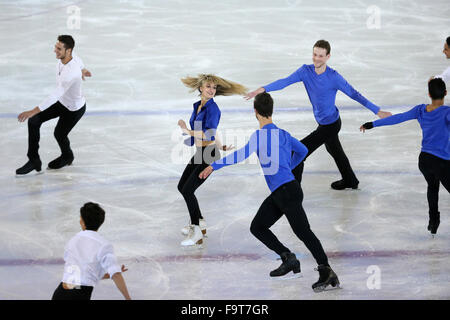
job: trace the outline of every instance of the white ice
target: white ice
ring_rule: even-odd
[[[448,34],[449,3],[445,0],[407,1],[373,1],[252,0],[248,1],[52,1],[10,0],[0,2],[0,299],[49,299],[62,277],[64,244],[79,231],[79,208],[87,201],[99,202],[107,212],[106,220],[99,232],[113,243],[120,263],[130,268],[124,275],[131,295],[134,299],[449,299],[450,249],[450,196],[442,187],[440,194],[441,225],[434,240],[426,229],[428,218],[425,181],[418,169],[421,135],[419,124],[415,121],[360,133],[358,126],[377,117],[341,93],[336,96],[343,124],[339,137],[361,183],[357,191],[332,191],[329,183],[340,178],[335,164],[322,146],[307,160],[303,182],[304,204],[312,229],[321,241],[344,289],[317,294],[310,289],[318,277],[312,256],[293,233],[284,217],[271,229],[301,259],[303,278],[288,280],[272,280],[268,273],[279,265],[276,255],[254,238],[249,231],[250,222],[269,191],[257,165],[247,164],[226,168],[214,174],[196,193],[209,228],[204,248],[200,250],[183,250],[178,243],[183,239],[179,231],[188,221],[188,211],[176,187],[188,155],[179,160],[171,156],[177,145],[177,119],[188,120],[197,95],[182,85],[179,78],[200,73],[213,73],[241,83],[252,89],[288,75],[304,63],[311,63],[312,44],[323,37],[332,43],[330,66],[337,70],[361,93],[383,109],[397,113],[429,101],[426,84],[429,77],[440,73],[449,65],[441,50]],[[53,45],[58,34],[72,34],[76,41],[76,52],[94,76],[84,83],[88,111],[69,136],[76,158],[73,165],[57,171],[17,178],[14,170],[26,162],[27,125],[16,120],[17,114],[38,104],[55,87]],[[276,103],[274,122],[300,140],[317,126],[304,87],[298,84],[272,94]],[[245,142],[237,134],[258,128],[250,102],[238,97],[216,97],[222,112],[220,127],[226,142],[241,145]],[[41,126],[41,154],[44,166],[60,154],[52,133],[56,123],[53,119]],[[111,280],[104,280],[94,290],[93,299],[122,299]],[[77,7],[81,18],[79,28],[76,24]],[[378,274],[379,288],[373,280]]]

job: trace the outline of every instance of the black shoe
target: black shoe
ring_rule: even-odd
[[[270,272],[270,276],[273,277],[283,276],[291,271],[295,274],[300,272],[300,263],[297,259],[294,253],[288,252],[286,252],[281,254],[282,264],[276,269]]]
[[[40,159],[36,159],[38,160],[29,160],[25,165],[20,168],[16,170],[16,174],[19,175],[23,175],[27,174],[32,171],[35,170],[40,173],[42,164]]]
[[[430,234],[435,235],[439,226],[440,222],[440,213],[438,212],[436,213],[430,213],[429,216],[429,223],[427,229],[432,233]]]
[[[347,188],[357,189],[358,187],[359,181],[358,181],[355,183],[348,183],[343,180],[338,180],[340,181],[336,181],[331,184],[331,188],[337,190],[343,190]]]
[[[49,162],[48,167],[50,169],[59,169],[67,165],[71,165],[74,159],[73,157],[69,158],[66,158],[62,156],[59,157]]]
[[[329,266],[323,265],[319,265],[317,269],[314,270],[319,271],[319,280],[315,283],[312,285],[312,289],[316,292],[320,292],[324,291],[330,284],[333,288],[339,288],[340,284],[340,283],[337,276],[333,270]]]

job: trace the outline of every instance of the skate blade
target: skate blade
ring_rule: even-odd
[[[15,174],[15,177],[18,178],[22,178],[38,176],[44,174],[44,170],[39,171],[31,172],[27,174]]]
[[[343,288],[340,284],[338,284],[334,287],[330,284],[326,286],[321,286],[313,289],[314,292],[318,293],[323,292],[332,291],[340,289],[344,289]]]
[[[202,244],[193,244],[195,245],[183,246],[182,247],[183,251],[193,251],[200,250],[204,248],[204,245]]]
[[[203,248],[203,243],[204,245],[203,239],[199,239],[195,244],[187,245],[181,245],[183,249],[188,250],[204,249]]]
[[[283,276],[275,277],[270,277],[273,279],[279,281],[290,280],[292,279],[303,278],[303,274],[300,272],[296,273],[289,273]]]

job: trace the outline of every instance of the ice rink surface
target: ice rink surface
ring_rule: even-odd
[[[441,186],[440,199],[441,224],[434,240],[426,229],[428,218],[425,181],[417,166],[422,133],[416,121],[359,133],[360,124],[377,119],[371,112],[339,92],[336,100],[342,117],[341,142],[360,181],[359,190],[333,191],[329,184],[340,178],[337,168],[323,146],[307,159],[303,181],[304,205],[313,231],[317,234],[344,289],[317,294],[310,287],[318,278],[315,261],[302,243],[294,235],[284,217],[271,229],[301,260],[303,278],[285,280],[270,279],[269,272],[280,264],[278,257],[249,233],[250,222],[269,191],[257,164],[250,163],[226,168],[213,174],[196,194],[209,228],[203,249],[188,250],[180,248],[180,230],[188,221],[188,210],[176,186],[192,149],[181,145],[177,119],[188,120],[198,94],[189,92],[178,79],[200,73],[212,73],[244,84],[251,90],[285,76],[311,60],[312,45],[321,37],[330,41],[332,48],[328,65],[341,73],[357,90],[384,110],[396,113],[406,111],[417,104],[428,103],[427,80],[449,66],[441,50],[448,34],[449,1],[376,1],[338,1],[280,0],[236,1],[63,1],[1,0],[0,11],[0,299],[49,299],[62,278],[64,245],[79,229],[79,208],[87,201],[99,202],[108,214],[99,232],[113,243],[119,261],[130,269],[124,274],[132,299],[450,299],[450,196]],[[88,111],[69,136],[76,157],[72,166],[56,171],[43,170],[44,174],[15,177],[15,169],[26,163],[27,125],[16,120],[19,113],[38,105],[55,86],[53,47],[58,34],[72,34],[76,41],[75,51],[94,75],[83,84]],[[317,126],[303,84],[296,84],[272,94],[275,101],[274,122],[300,140]],[[241,146],[257,126],[250,102],[238,97],[216,97],[222,113],[219,129],[225,143]],[[42,125],[40,151],[43,166],[60,154],[53,135],[54,119]],[[94,290],[93,299],[122,299],[112,280],[103,280]]]

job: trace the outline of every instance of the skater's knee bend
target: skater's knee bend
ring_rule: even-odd
[[[37,114],[32,117],[28,119],[28,126],[31,127],[40,127],[42,123],[40,118],[39,114]]]
[[[195,190],[193,190],[185,185],[180,185],[179,183],[178,188],[179,192],[185,197],[193,196]]]
[[[254,236],[258,237],[258,236],[261,232],[261,230],[265,229],[264,225],[259,222],[260,221],[254,220],[253,220],[250,226],[250,231]]]
[[[55,128],[54,132],[54,136],[56,140],[63,140],[67,138],[67,134],[62,130],[58,128]]]

